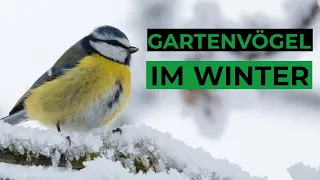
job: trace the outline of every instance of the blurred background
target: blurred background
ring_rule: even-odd
[[[12,0],[8,1],[0,0],[0,47],[1,51],[0,66],[0,117],[7,115],[15,103],[42,73],[51,67],[64,51],[84,36],[90,33],[95,27],[107,24],[117,27],[125,32],[133,45],[139,47],[140,51],[133,56],[132,69],[132,97],[126,110],[112,126],[118,127],[124,124],[146,124],[164,132],[168,132],[174,137],[194,147],[201,147],[212,154],[216,158],[225,158],[255,175],[269,176],[269,180],[290,180],[289,175],[286,171],[287,167],[299,162],[316,167],[320,167],[320,118],[320,81],[319,77],[320,64],[318,58],[320,54],[319,34],[320,22],[319,8],[316,0],[163,0],[93,0],[89,1],[79,0],[64,1],[60,0],[30,0],[26,1]],[[210,60],[313,60],[313,90],[303,91],[263,91],[253,90],[185,91],[172,90],[158,91],[145,89],[145,63],[147,59],[176,60],[201,59]],[[146,52],[146,28],[306,28],[314,28],[314,52],[195,52]],[[36,122],[27,122],[23,126],[40,127]]]

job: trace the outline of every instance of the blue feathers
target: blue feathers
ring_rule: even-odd
[[[112,26],[106,25],[104,26],[102,26],[95,29],[94,31],[98,33],[98,34],[105,35],[110,35],[115,37],[128,39],[126,35],[120,30],[119,29]]]

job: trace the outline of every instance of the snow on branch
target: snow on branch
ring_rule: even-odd
[[[309,166],[306,166],[301,163],[297,164],[296,164],[288,168],[288,171],[290,175],[293,180],[319,180],[320,178],[320,167],[318,168],[313,168]]]
[[[35,129],[29,129],[18,126],[12,126],[6,123],[0,122],[0,162],[10,163],[14,164],[31,165],[57,166],[62,167],[66,167],[70,162],[76,170],[84,167],[77,162],[90,154],[98,152],[103,143],[100,137],[98,138],[92,134],[72,135],[72,143],[71,145],[66,137],[67,135],[60,134],[54,131],[47,131]]]
[[[261,178],[252,176],[247,172],[243,171],[239,166],[232,164],[225,160],[214,159],[210,154],[200,149],[195,149],[186,145],[182,142],[174,139],[168,134],[164,134],[149,127],[143,126],[136,127],[132,126],[126,126],[122,127],[123,134],[115,133],[109,133],[111,129],[105,128],[101,129],[97,129],[89,133],[78,133],[64,134],[49,130],[32,129],[0,123],[0,166],[0,178],[6,178],[18,180],[31,178],[34,179],[69,179],[73,178],[82,179],[108,179],[112,180],[137,179],[146,179],[151,176],[154,179],[169,179],[181,179],[215,180],[262,180],[267,178],[265,177]],[[70,136],[71,142],[71,146],[66,137]],[[70,171],[72,168],[77,170]]]

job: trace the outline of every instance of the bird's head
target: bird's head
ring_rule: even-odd
[[[130,65],[131,58],[131,54],[132,54],[138,51],[139,49],[130,45],[130,43],[127,37],[123,32],[116,28],[111,26],[102,26],[93,30],[93,32],[83,40],[82,44],[85,48],[87,50],[91,52],[97,53],[101,55],[118,63],[120,63],[126,65]]]

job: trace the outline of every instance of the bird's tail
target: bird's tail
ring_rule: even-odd
[[[20,110],[22,111],[19,111],[15,113],[1,119],[3,121],[12,125],[14,125],[24,122],[28,120],[28,118],[25,113],[25,110]]]

